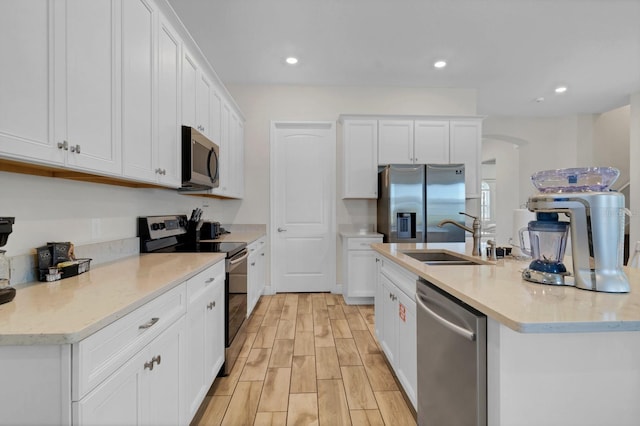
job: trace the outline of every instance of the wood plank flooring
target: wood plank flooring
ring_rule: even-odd
[[[408,426],[416,424],[415,413],[405,397],[375,338],[373,305],[345,306],[342,296],[325,293],[288,293],[269,296],[262,296],[247,323],[247,340],[229,376],[216,379],[193,421],[191,426],[210,425],[394,425]]]

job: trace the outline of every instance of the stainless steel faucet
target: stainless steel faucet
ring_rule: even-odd
[[[460,228],[472,234],[473,238],[472,256],[480,256],[482,255],[480,246],[481,230],[479,218],[475,216],[470,215],[464,212],[460,212],[458,213],[469,217],[473,219],[473,223],[471,228],[449,219],[443,220],[436,226],[441,227],[447,224],[451,224]]]

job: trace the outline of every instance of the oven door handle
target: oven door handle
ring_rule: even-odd
[[[249,255],[248,251],[245,251],[244,255],[238,258],[234,258],[229,260],[229,265],[232,266],[236,265],[236,264],[240,263],[246,259],[247,259]]]

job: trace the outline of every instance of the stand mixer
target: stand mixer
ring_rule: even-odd
[[[541,193],[530,197],[526,207],[537,214],[538,222],[546,222],[551,225],[543,230],[540,223],[529,222],[529,231],[531,239],[533,262],[523,272],[523,279],[546,284],[569,285],[588,290],[615,293],[625,293],[630,291],[629,281],[622,268],[623,263],[625,207],[623,194],[607,190],[619,175],[618,169],[608,168],[582,168],[580,169],[564,169],[539,172],[533,175],[532,180]],[[566,226],[551,217],[544,217],[543,213],[559,214],[564,213],[569,219],[568,228],[571,236],[573,276],[561,270],[562,260],[566,243]],[[555,252],[551,249],[551,257],[546,259],[542,257],[543,251],[549,254],[548,246],[551,240],[551,247],[556,247]],[[534,249],[534,238],[538,238],[538,248]],[[556,269],[547,269],[549,261]]]

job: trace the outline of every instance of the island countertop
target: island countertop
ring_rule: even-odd
[[[208,267],[224,259],[224,253],[159,253],[135,256],[98,266],[83,274],[50,283],[43,282],[19,287],[14,300],[0,306],[0,345],[61,344],[75,343],[183,282]]]
[[[631,286],[631,292],[623,294],[615,294],[589,291],[567,286],[554,286],[527,282],[521,278],[521,271],[528,266],[529,261],[519,261],[508,258],[486,265],[469,265],[453,266],[427,265],[404,254],[405,251],[416,251],[433,249],[429,244],[371,244],[374,250],[497,321],[514,330],[523,333],[601,332],[610,331],[640,331],[640,270],[624,267]],[[569,269],[571,260],[566,258],[565,262]]]

